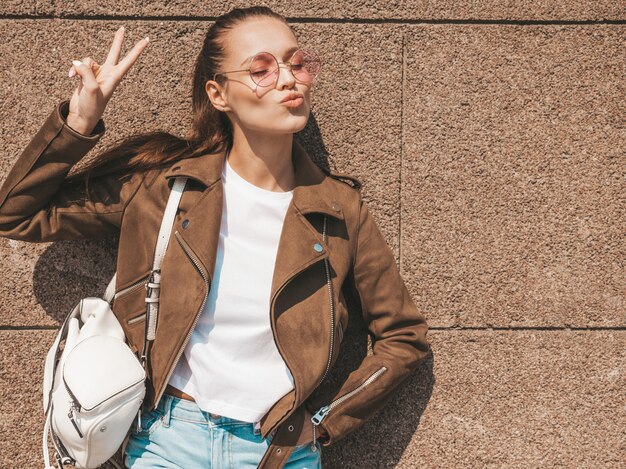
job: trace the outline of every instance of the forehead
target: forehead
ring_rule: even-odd
[[[229,32],[226,44],[227,55],[226,60],[230,65],[240,65],[244,63],[257,53],[262,51],[272,53],[280,60],[284,60],[288,59],[289,52],[298,46],[297,40],[289,26],[278,20],[271,18],[254,18],[246,21],[238,25]]]

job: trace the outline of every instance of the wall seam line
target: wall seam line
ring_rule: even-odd
[[[610,20],[605,19],[601,20],[519,20],[497,19],[409,19],[395,18],[347,18],[343,19],[298,17],[296,18],[286,18],[289,23],[299,24],[388,24],[411,25],[426,25],[430,24],[439,25],[501,25],[524,26],[551,25],[570,25],[575,26],[598,25],[626,25],[626,19]],[[38,20],[103,21],[141,21],[148,22],[152,21],[193,22],[213,22],[217,20],[217,16],[140,16],[118,15],[96,15],[88,16],[77,14],[57,15],[9,14],[0,14],[0,21],[5,20],[15,21],[24,20]]]
[[[404,272],[403,265],[402,238],[402,206],[403,176],[404,142],[404,102],[406,79],[406,49],[405,32],[402,28],[401,35],[401,55],[402,59],[401,66],[401,94],[400,99],[401,103],[400,110],[400,166],[399,177],[398,200],[399,211],[398,232],[398,240],[399,262],[400,272]]]

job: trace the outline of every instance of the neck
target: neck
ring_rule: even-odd
[[[270,191],[281,192],[292,190],[295,183],[295,175],[291,157],[292,153],[293,133],[268,135],[249,135],[235,131],[233,145],[227,157],[230,165],[240,176],[256,186]]]

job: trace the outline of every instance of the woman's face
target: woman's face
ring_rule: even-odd
[[[219,110],[222,105],[235,126],[239,126],[246,130],[275,134],[293,133],[302,130],[306,125],[310,111],[310,95],[311,83],[307,84],[296,81],[285,62],[289,61],[293,53],[298,47],[297,41],[289,26],[278,20],[271,18],[254,18],[240,24],[228,32],[224,42],[226,55],[220,72],[246,69],[250,67],[252,58],[260,52],[268,52],[274,55],[279,63],[278,75],[275,84],[268,86],[258,86],[247,71],[240,71],[223,75],[228,79],[220,86],[211,80],[206,83],[206,90],[213,103]],[[300,104],[294,107],[280,102],[288,95],[294,91],[301,94]]]

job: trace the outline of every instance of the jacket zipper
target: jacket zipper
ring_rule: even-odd
[[[274,308],[275,300],[280,294],[285,287],[291,280],[305,269],[309,267],[313,264],[320,261],[317,259],[305,265],[300,270],[289,277],[288,278],[275,293],[271,300],[270,316],[270,323],[275,343],[280,354],[286,364],[287,362],[280,346],[276,339],[274,326],[273,313]],[[289,417],[289,411],[282,419],[275,423],[273,427],[268,431],[268,434],[273,432],[274,429],[285,419]],[[294,387],[296,391],[294,398],[297,399],[297,389],[296,382],[294,379]]]
[[[121,290],[114,295],[114,299],[116,299],[121,296],[122,296],[140,286],[144,284],[146,279],[149,275],[150,274],[148,274],[143,277],[129,286]]]
[[[383,373],[387,370],[387,366],[381,366],[378,370],[368,377],[363,383],[353,390],[334,400],[328,405],[321,407],[316,414],[311,417],[312,422],[316,425],[319,425],[332,409],[339,405],[346,400],[365,389],[370,384],[374,381]]]
[[[324,259],[325,263],[325,267],[330,303],[331,335],[330,346],[326,368],[324,373],[314,389],[321,385],[321,384],[327,375],[331,365],[334,349],[334,341],[335,319],[334,309],[333,292],[329,269],[328,257]],[[314,448],[316,441],[316,427],[320,423],[311,418],[313,425],[312,433],[313,435],[313,439],[312,443]],[[325,243],[327,242],[326,227],[327,216],[324,217],[323,234],[323,239]]]
[[[275,300],[290,281],[293,278],[313,264],[319,261],[319,259],[317,259],[305,265],[286,280],[275,293],[271,300],[270,316],[270,323],[275,343],[281,356],[286,363],[285,357],[275,335],[273,313]],[[333,324],[331,331],[331,340],[330,353],[326,369],[324,375],[318,384],[324,379],[328,371],[332,355],[334,327],[332,297],[332,292],[331,295],[331,321]],[[269,430],[268,434],[273,432],[272,431],[289,416],[293,406],[288,413],[281,419]],[[326,265],[327,280],[329,281],[328,257],[324,258]],[[324,217],[324,230],[323,237],[325,243],[326,241],[326,217]],[[294,403],[296,402],[298,397],[296,388]],[[294,380],[294,388],[296,383]],[[331,288],[329,282],[329,289]],[[313,430],[315,433],[315,426]]]
[[[210,286],[210,282],[208,274],[205,273],[199,262],[191,252],[191,250],[181,238],[177,229],[174,234],[183,250],[193,263],[204,279],[207,285],[207,289],[201,305],[195,317],[193,324],[188,333],[181,347],[178,352],[174,361],[168,373],[160,391],[155,401],[152,410],[154,410],[158,404],[166,388],[168,382],[192,334],[209,294]]]

